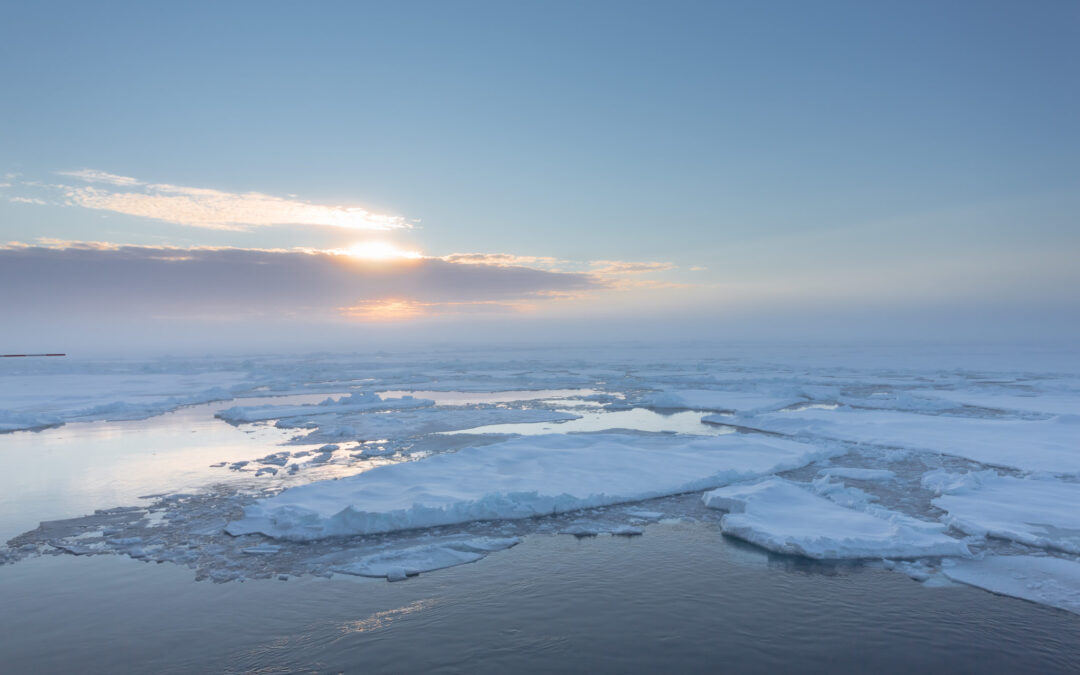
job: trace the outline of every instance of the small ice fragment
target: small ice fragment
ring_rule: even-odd
[[[258,545],[242,549],[243,554],[258,555],[275,554],[279,552],[281,547],[278,545],[264,543]]]
[[[634,536],[639,536],[644,534],[644,529],[629,525],[619,525],[610,530],[612,535],[629,537]]]
[[[819,471],[819,475],[828,477],[841,478],[864,481],[886,481],[896,478],[896,474],[892,471],[888,470],[847,467],[829,467]]]
[[[142,543],[142,537],[132,537],[112,539],[108,540],[108,543],[115,546],[127,546]]]
[[[560,530],[559,534],[572,535],[576,537],[594,537],[604,531],[603,527],[595,523],[574,523]]]

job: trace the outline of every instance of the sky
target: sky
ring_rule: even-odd
[[[655,337],[1080,338],[1080,4],[1073,2],[591,2],[6,2],[0,9],[0,302],[7,320],[0,350],[77,349],[108,344],[213,345],[349,346],[374,337]]]

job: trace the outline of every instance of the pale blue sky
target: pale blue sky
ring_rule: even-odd
[[[38,237],[151,245],[334,248],[355,242],[356,232],[320,226],[273,225],[244,231],[207,229],[68,204],[62,186],[86,187],[79,179],[57,173],[89,169],[158,184],[236,193],[256,192],[319,205],[358,206],[416,224],[383,237],[429,254],[498,253],[587,261],[655,261],[674,266],[651,279],[695,284],[691,302],[717,305],[762,297],[794,302],[810,288],[818,301],[850,299],[845,284],[911,306],[960,281],[971,286],[954,298],[1045,300],[1077,280],[1070,258],[1080,252],[1080,4],[1073,2],[592,2],[418,2],[5,3],[0,26],[0,184],[0,240],[32,242]]]

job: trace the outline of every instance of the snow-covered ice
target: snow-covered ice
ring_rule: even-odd
[[[788,480],[772,477],[753,484],[732,485],[706,492],[703,499],[707,506],[728,511],[721,521],[723,532],[775,552],[821,559],[907,558],[968,555],[966,543],[943,534],[941,524],[920,521],[896,513],[888,514],[882,510],[867,512],[843,507]]]
[[[566,533],[634,535],[689,518],[706,523],[769,548],[811,557],[905,558],[893,567],[940,580],[936,557],[973,554],[986,560],[959,560],[950,569],[987,569],[996,556],[1038,545],[1052,555],[1075,556],[1080,546],[1080,493],[1080,361],[1074,351],[1028,353],[973,348],[884,351],[802,347],[670,349],[644,344],[625,348],[455,351],[273,357],[0,363],[0,431],[38,429],[72,422],[145,418],[202,401],[231,401],[177,412],[166,419],[196,448],[210,425],[228,432],[219,449],[185,468],[186,450],[167,455],[155,440],[140,457],[137,431],[129,440],[124,473],[91,457],[101,445],[86,446],[80,467],[102,474],[95,482],[69,480],[74,491],[95,484],[103,496],[83,499],[75,512],[29,503],[16,477],[0,481],[0,518],[10,536],[52,518],[0,550],[0,561],[15,561],[45,551],[91,555],[109,553],[194,566],[197,578],[234,579],[366,572],[391,579],[484,554],[474,541]],[[61,462],[56,452],[35,454],[59,440],[122,423],[0,435],[35,463]],[[167,461],[184,482],[150,481],[156,504],[131,511],[117,509],[109,485],[151,477]],[[1068,588],[1072,561],[1036,562],[1041,589]],[[703,507],[701,493],[716,488],[709,499],[742,510],[726,514]],[[1060,606],[1049,590],[1030,599]],[[202,427],[181,428],[204,413]],[[992,565],[1020,565],[1020,556]],[[102,507],[94,516],[70,517]]]
[[[642,397],[639,404],[647,407],[663,409],[681,409],[705,411],[744,412],[759,410],[770,410],[805,402],[806,399],[799,397],[780,397],[741,391],[728,391],[693,389],[684,389],[651,393]]]
[[[464,539],[454,539],[364,555],[350,562],[332,567],[333,571],[346,574],[369,577],[384,577],[393,582],[425,572],[478,561],[490,553],[512,547],[520,543],[520,539],[515,537],[503,538],[479,537]]]
[[[1031,471],[1080,475],[1080,416],[1060,416],[1044,420],[987,418],[921,414],[906,412],[841,409],[835,410],[810,410],[770,413],[754,418],[753,426],[770,431],[816,438],[836,439],[888,447],[899,447],[959,456],[985,464]]]
[[[243,519],[229,524],[228,531],[233,534],[255,533],[295,540],[384,532],[484,520],[525,518],[597,506],[629,502],[704,489],[798,467],[838,452],[794,441],[737,435],[703,438],[609,434],[553,435],[516,438],[502,443],[464,449],[414,462],[386,465],[348,478],[296,487],[247,508]]]
[[[939,493],[932,503],[946,512],[945,522],[966,533],[1012,540],[1031,546],[1080,553],[1080,483],[1002,476],[991,470],[961,474],[952,474],[942,471],[931,472],[922,478],[923,485]]]
[[[426,399],[418,399],[408,396],[397,398],[383,399],[377,394],[366,392],[358,392],[335,399],[331,397],[315,405],[302,405],[296,406],[284,405],[238,406],[219,411],[216,416],[228,422],[236,424],[275,419],[280,419],[328,413],[340,414],[344,413],[367,412],[427,407],[434,405],[434,401]]]
[[[945,560],[941,570],[949,579],[988,590],[992,592],[1019,598],[1080,614],[1080,562],[1050,557],[1018,556],[989,556],[980,560]]]

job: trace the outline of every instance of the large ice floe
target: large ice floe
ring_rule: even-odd
[[[761,429],[812,438],[828,438],[887,447],[915,449],[963,457],[984,464],[1032,471],[1065,474],[1080,474],[1080,416],[1064,415],[1041,420],[937,415],[906,412],[843,409],[835,410],[809,409],[800,411],[770,413],[754,418],[754,425]]]
[[[922,521],[883,509],[863,511],[844,507],[793,482],[774,476],[757,483],[727,486],[706,492],[702,500],[709,507],[728,511],[721,520],[722,532],[775,552],[819,559],[912,558],[932,556],[969,555],[966,543],[943,534],[943,524]]]
[[[946,512],[945,522],[969,534],[990,536],[1019,542],[1030,546],[1055,549],[1072,553],[1080,553],[1080,484],[999,475],[992,470],[955,474],[939,470],[926,474],[922,479],[922,485],[941,494],[933,500],[933,505]]]
[[[838,452],[794,441],[739,435],[706,438],[649,436],[622,434],[551,435],[521,438],[432,457],[420,461],[383,466],[345,479],[292,488],[246,508],[244,519],[229,524],[227,531],[235,535],[256,532],[279,538],[297,540],[376,533],[486,520],[527,518],[701,490],[799,467]]]

